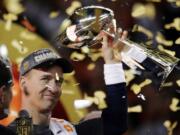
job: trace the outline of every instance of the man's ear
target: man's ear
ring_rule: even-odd
[[[25,78],[24,76],[21,76],[19,80],[19,83],[21,90],[24,89],[26,83]]]

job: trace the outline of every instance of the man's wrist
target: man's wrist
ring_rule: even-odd
[[[123,68],[122,63],[107,63],[109,64],[104,64],[104,77],[106,85],[108,85],[120,83],[126,82],[125,79],[124,71]]]

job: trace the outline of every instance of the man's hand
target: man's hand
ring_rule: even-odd
[[[128,33],[127,31],[123,31],[120,29],[118,29],[116,35],[117,33],[117,38],[115,39],[114,39],[108,35],[108,34],[103,31],[100,34],[102,37],[103,38],[102,43],[102,52],[104,60],[106,64],[112,64],[121,62],[121,53],[120,53],[122,50],[124,46],[124,45],[120,40],[124,40],[127,38]],[[118,38],[121,39],[119,40],[118,41]]]

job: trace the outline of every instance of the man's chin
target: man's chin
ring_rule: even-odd
[[[46,100],[43,105],[43,110],[50,111],[52,111],[55,106],[56,103],[55,102],[50,100]]]

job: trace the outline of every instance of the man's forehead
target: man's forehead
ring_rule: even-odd
[[[35,68],[31,70],[31,73],[32,71],[35,76],[39,74],[40,75],[51,75],[53,73],[54,74],[55,73],[61,75],[63,74],[62,68],[61,68],[58,66],[55,66],[47,68],[43,67]]]

